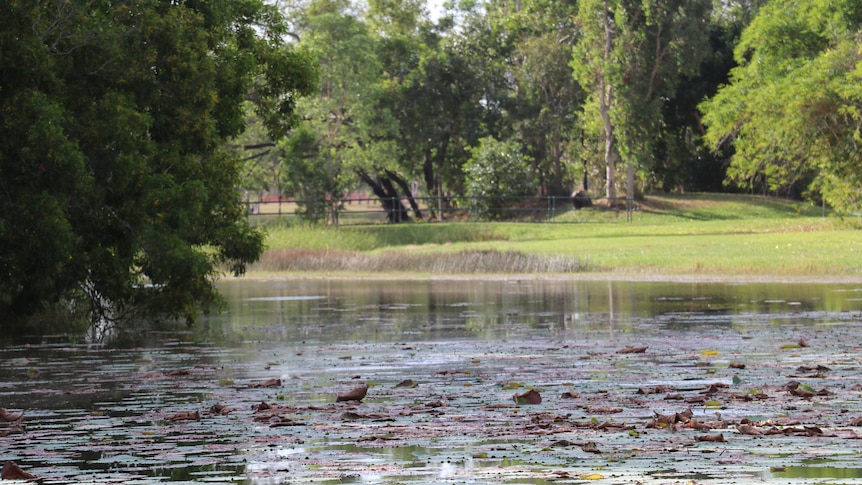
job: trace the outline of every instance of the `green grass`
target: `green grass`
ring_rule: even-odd
[[[697,194],[681,196],[651,196],[642,200],[630,223],[624,213],[596,208],[562,213],[553,223],[426,223],[332,228],[311,226],[270,226],[267,241],[270,249],[253,271],[369,272],[464,273],[560,273],[587,272],[623,275],[690,275],[752,277],[862,278],[862,225],[857,218],[824,217],[821,209],[786,200],[736,195]],[[437,265],[421,262],[434,260]]]

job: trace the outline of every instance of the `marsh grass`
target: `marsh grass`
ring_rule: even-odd
[[[259,262],[251,270],[259,272],[382,272],[406,272],[436,274],[462,274],[466,273],[497,274],[570,273],[589,271],[593,269],[581,263],[578,258],[567,255],[551,255],[529,254],[518,251],[474,250],[433,253],[402,251],[387,251],[376,253],[367,253],[356,251],[326,250],[282,250],[268,250]]]

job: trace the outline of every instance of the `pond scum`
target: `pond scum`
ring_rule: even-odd
[[[802,314],[779,320],[754,317],[742,326],[700,326],[681,331],[686,316],[650,323],[649,331],[597,336],[585,333],[580,341],[544,338],[479,341],[270,345],[259,343],[231,350],[166,339],[150,349],[115,350],[49,345],[12,347],[0,350],[4,411],[0,416],[0,461],[13,463],[40,483],[409,483],[780,483],[862,483],[862,392],[858,315],[819,315],[815,325]]]

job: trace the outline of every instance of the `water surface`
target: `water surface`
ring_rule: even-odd
[[[597,474],[608,483],[673,483],[680,480],[721,483],[779,478],[805,484],[832,477],[846,484],[859,482],[857,442],[840,438],[752,438],[724,428],[729,443],[700,444],[691,432],[672,433],[644,428],[654,412],[677,412],[689,406],[705,420],[718,411],[728,420],[802,416],[803,422],[847,434],[849,419],[862,414],[859,347],[862,285],[670,283],[502,280],[230,280],[219,284],[229,308],[181,331],[153,331],[104,346],[88,345],[82,336],[27,338],[0,348],[0,407],[25,412],[25,431],[0,424],[0,460],[13,460],[48,483],[90,482],[99,483],[209,482],[276,483],[580,483]],[[728,386],[712,408],[635,394],[640,387],[665,385],[694,398],[705,385],[718,382]],[[781,388],[791,378],[832,395],[799,401]],[[362,382],[371,387],[361,406],[334,402],[335,395]],[[541,390],[545,402],[534,408],[513,406],[511,395],[529,387]],[[632,423],[632,430],[604,433],[580,425],[609,420]],[[281,425],[251,409],[262,401],[282,405]],[[762,402],[738,402],[729,395],[763,390],[771,398]],[[585,453],[577,446],[558,447],[561,442],[598,441],[602,454]],[[201,412],[201,420],[170,422],[172,414]],[[618,349],[639,345],[649,347],[643,354],[618,354]],[[224,416],[207,413],[218,402],[235,410]],[[281,379],[275,388],[254,387],[265,379]],[[796,370],[819,365],[830,368],[819,374]],[[577,390],[579,399],[560,400],[561,392]],[[613,415],[595,414],[601,406],[619,408]],[[416,381],[414,387],[395,387],[406,378]]]

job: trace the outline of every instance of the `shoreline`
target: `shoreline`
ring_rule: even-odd
[[[246,279],[258,281],[297,280],[362,280],[366,281],[385,280],[406,280],[459,281],[482,280],[495,281],[516,280],[539,281],[615,281],[673,283],[712,283],[745,284],[750,283],[765,284],[769,283],[782,284],[862,284],[862,275],[857,276],[845,275],[836,276],[816,275],[749,275],[693,274],[589,272],[582,273],[486,274],[471,273],[455,274],[433,274],[401,273],[331,272],[323,273],[301,272],[279,272],[271,273],[253,271],[238,277],[229,275],[220,277],[216,281],[226,281]]]

